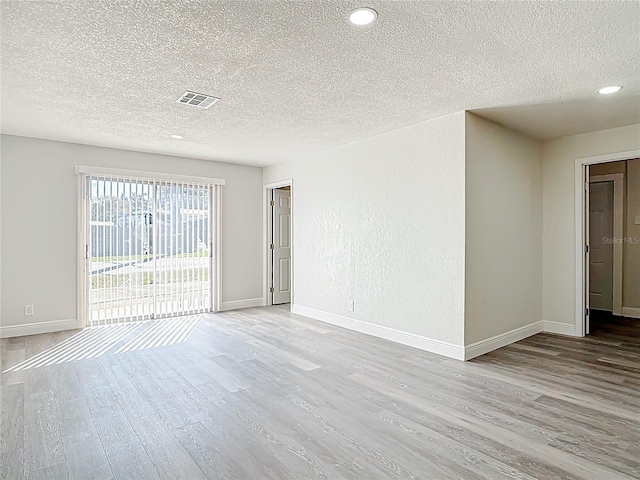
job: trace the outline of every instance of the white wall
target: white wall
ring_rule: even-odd
[[[465,344],[469,345],[529,325],[540,324],[542,317],[542,145],[539,141],[467,112],[466,117],[466,189]]]
[[[460,112],[319,153],[305,159],[265,168],[264,184],[293,177],[294,304],[330,314],[345,317],[460,346],[464,344],[464,181],[465,156],[464,113]],[[355,312],[348,311],[349,300],[355,301]]]
[[[3,327],[26,323],[76,319],[77,211],[77,179],[73,167],[78,164],[221,178],[227,180],[222,192],[222,298],[223,302],[260,298],[262,294],[262,169],[253,167],[87,146],[12,136],[2,136],[1,192],[2,246],[1,258],[2,296],[1,322]],[[24,304],[35,304],[36,316],[23,317]]]
[[[546,142],[543,146],[543,319],[547,322],[555,322],[568,325],[564,332],[570,333],[575,321],[575,221],[575,160],[579,158],[640,149],[640,124],[556,139]]]

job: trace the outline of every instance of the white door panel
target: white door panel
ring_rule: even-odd
[[[290,228],[289,224],[290,220],[289,212],[285,214],[279,214],[279,229],[278,244],[280,248],[288,248],[290,247],[289,243],[290,239],[289,237],[290,233]]]
[[[589,201],[589,301],[590,309],[612,311],[613,305],[613,182],[598,182],[590,184]]]
[[[279,279],[279,283],[276,289],[279,293],[288,293],[290,290],[290,281],[289,277],[290,265],[290,258],[281,258],[279,266],[280,272]]]

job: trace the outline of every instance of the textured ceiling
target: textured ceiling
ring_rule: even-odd
[[[142,2],[82,1],[52,2],[2,1],[2,133],[259,165],[273,164],[453,112],[468,109],[543,139],[640,122],[640,3],[636,1],[596,2],[503,2],[357,1],[345,0],[174,2]],[[367,28],[350,27],[345,15],[355,6],[371,6],[379,12],[378,22]],[[206,111],[174,102],[187,90],[219,96],[222,100]],[[617,83],[626,87],[616,96],[597,99],[596,88]],[[174,132],[186,137],[178,141],[166,137]]]

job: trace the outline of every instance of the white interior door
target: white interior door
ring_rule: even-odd
[[[290,190],[280,189],[273,190],[274,200],[272,211],[272,216],[273,220],[272,227],[273,262],[272,305],[290,303],[291,291],[291,270],[290,266],[291,262],[291,247],[290,243],[291,237],[291,219]]]
[[[610,181],[604,182],[590,183],[589,188],[589,304],[591,309],[613,311],[613,267],[614,235],[613,216],[614,184]]]

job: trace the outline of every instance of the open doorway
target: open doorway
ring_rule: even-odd
[[[267,222],[266,243],[267,247],[266,284],[267,288],[266,295],[266,305],[279,305],[290,304],[292,300],[292,188],[291,179],[277,184],[266,185],[267,213],[266,211]]]
[[[624,206],[626,202],[626,176],[627,160],[594,165],[589,167],[588,212],[588,234],[589,306],[590,311],[584,333],[590,334],[592,321],[603,321],[613,315],[622,316],[624,228]]]
[[[578,298],[581,303],[576,324],[576,331],[579,336],[590,334],[596,329],[606,328],[618,322],[640,319],[640,159],[637,152],[626,152],[618,156],[595,157],[577,160],[576,166],[580,171],[584,187],[580,205],[583,214],[577,218],[581,229],[576,238],[580,239],[577,284],[581,291]]]

